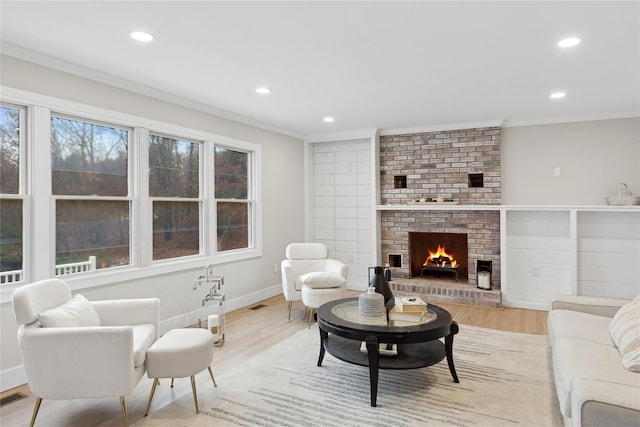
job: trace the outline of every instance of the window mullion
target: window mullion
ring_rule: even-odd
[[[152,261],[153,225],[153,219],[152,201],[149,195],[149,130],[145,128],[136,128],[134,131],[134,139],[138,157],[138,172],[135,178],[134,184],[134,188],[137,189],[138,211],[133,235],[137,236],[136,251],[138,255],[137,262],[142,268],[150,265]]]
[[[31,175],[32,179],[30,183],[32,200],[31,207],[31,229],[33,233],[27,241],[32,250],[27,251],[31,256],[33,280],[42,280],[54,276],[55,267],[55,201],[52,195],[51,160],[51,114],[48,108],[36,106],[31,109],[31,119],[29,125],[32,144],[28,147]]]

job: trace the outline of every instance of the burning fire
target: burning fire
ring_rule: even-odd
[[[429,255],[424,264],[422,265],[426,266],[430,264],[434,264],[440,267],[447,267],[448,263],[450,268],[454,268],[457,266],[457,262],[452,255],[447,253],[444,246],[438,245],[437,251],[433,252],[429,249]]]

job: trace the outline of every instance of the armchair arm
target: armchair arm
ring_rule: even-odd
[[[133,329],[129,326],[103,327],[74,327],[42,328],[33,324],[20,327],[18,337],[22,350],[25,368],[30,388],[36,396],[47,399],[67,399],[93,397],[108,397],[128,395],[136,385],[138,377],[134,373],[133,350]]]
[[[638,397],[640,387],[585,378],[577,378],[572,381],[571,388],[571,394],[572,406],[571,410],[572,426],[592,427],[609,425],[636,425],[640,419],[640,401]]]
[[[121,326],[143,324],[154,324],[156,332],[156,339],[158,339],[160,318],[160,300],[157,298],[148,298],[144,299],[127,299],[115,300],[91,301],[95,310],[100,318],[102,326]]]
[[[296,300],[301,299],[300,294],[300,289],[297,289],[295,285],[295,279],[293,266],[289,260],[284,260],[281,262],[282,284],[283,288],[283,292],[287,301]]]
[[[326,271],[334,272],[340,274],[346,281],[348,272],[348,265],[338,260],[334,259],[326,259]]]
[[[563,309],[582,312],[602,316],[613,317],[620,307],[629,302],[630,300],[599,297],[576,296],[562,295],[557,295],[552,298],[551,303],[551,310]]]

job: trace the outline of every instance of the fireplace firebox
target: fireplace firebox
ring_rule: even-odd
[[[417,232],[409,232],[409,241],[410,272],[412,277],[432,278],[442,280],[449,280],[460,283],[468,283],[468,249],[467,234],[463,233]]]

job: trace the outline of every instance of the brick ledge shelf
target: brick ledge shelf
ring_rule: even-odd
[[[444,302],[494,308],[501,308],[501,289],[483,290],[469,284],[459,284],[448,282],[441,282],[428,280],[417,278],[408,279],[398,278],[393,278],[389,283],[394,296],[419,296],[427,302]]]

